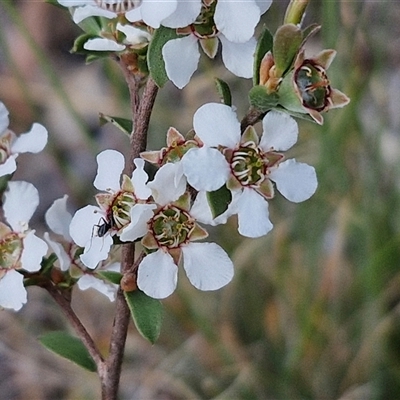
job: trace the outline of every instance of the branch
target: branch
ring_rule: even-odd
[[[103,400],[112,400],[117,399],[121,369],[130,317],[130,312],[125,300],[124,294],[121,288],[119,288],[116,299],[116,306],[113,327],[110,341],[109,356],[107,359],[105,369],[101,371],[100,377],[102,389],[102,396]],[[139,99],[138,92],[140,84],[139,79],[134,76],[123,63],[120,63],[126,79],[130,93],[132,110],[134,123],[134,127],[131,137],[131,143],[130,161],[127,167],[127,174],[130,176],[134,169],[134,165],[133,160],[141,155],[139,154],[146,149],[147,141],[147,135],[151,113],[153,108],[158,89],[154,81],[149,76],[141,99]],[[136,271],[140,258],[135,262],[135,243],[123,244],[122,250],[121,271],[124,274],[129,272]]]

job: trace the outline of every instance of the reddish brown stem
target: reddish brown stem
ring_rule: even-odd
[[[130,312],[125,300],[123,291],[120,288],[117,294],[115,314],[112,332],[110,342],[109,355],[106,361],[106,364],[100,376],[103,400],[116,400],[117,397],[123,357],[130,318]],[[139,156],[141,152],[146,149],[148,127],[158,88],[153,80],[149,77],[146,85],[141,100],[138,95],[139,81],[122,65],[121,65],[125,75],[130,93],[134,124],[134,128],[131,137],[131,146],[130,159],[127,168],[127,174],[130,175],[134,169],[134,165],[133,160]],[[122,251],[121,273],[125,274],[129,272],[133,272],[137,269],[138,259],[135,266],[135,243],[123,244]]]
[[[72,308],[69,300],[63,296],[63,294],[54,286],[49,284],[45,286],[46,289],[60,307],[71,325],[87,349],[90,355],[93,359],[97,367],[98,372],[100,374],[105,365],[104,360],[99,351],[93,340],[75,313]]]

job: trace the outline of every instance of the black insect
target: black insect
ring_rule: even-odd
[[[102,237],[106,235],[108,231],[114,227],[115,225],[115,223],[112,217],[112,215],[108,221],[104,218],[101,219],[102,224],[95,225],[97,228],[97,235],[98,237]]]

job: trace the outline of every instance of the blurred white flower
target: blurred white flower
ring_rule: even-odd
[[[43,149],[47,142],[48,134],[46,129],[41,125],[37,123],[33,123],[31,130],[26,133],[16,136],[15,133],[8,129],[9,121],[8,112],[4,104],[0,101],[0,177],[12,173],[16,170],[16,159],[19,154],[27,152],[34,153],[38,153]]]
[[[129,21],[134,22],[142,20],[149,26],[156,28],[160,27],[160,22],[174,12],[177,7],[177,0],[170,0],[166,1],[160,0],[57,0],[63,6],[72,8],[73,21],[78,24],[87,18],[96,16],[110,19],[114,19],[121,15],[125,16]]]
[[[17,271],[22,270],[29,272],[36,272],[40,270],[42,258],[47,252],[48,247],[45,241],[35,235],[35,231],[29,229],[29,222],[39,203],[39,197],[37,189],[31,183],[21,181],[9,182],[8,187],[4,195],[3,204],[4,215],[9,226],[0,222],[0,306],[18,311],[27,301],[27,295],[26,290],[23,284],[23,275]]]

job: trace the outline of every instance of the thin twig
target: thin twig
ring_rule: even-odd
[[[70,303],[60,292],[55,286],[49,284],[49,285],[44,286],[45,288],[60,307],[71,325],[87,349],[90,355],[94,361],[96,365],[99,372],[103,369],[104,365],[104,360],[101,354],[93,340],[73,310]]]

